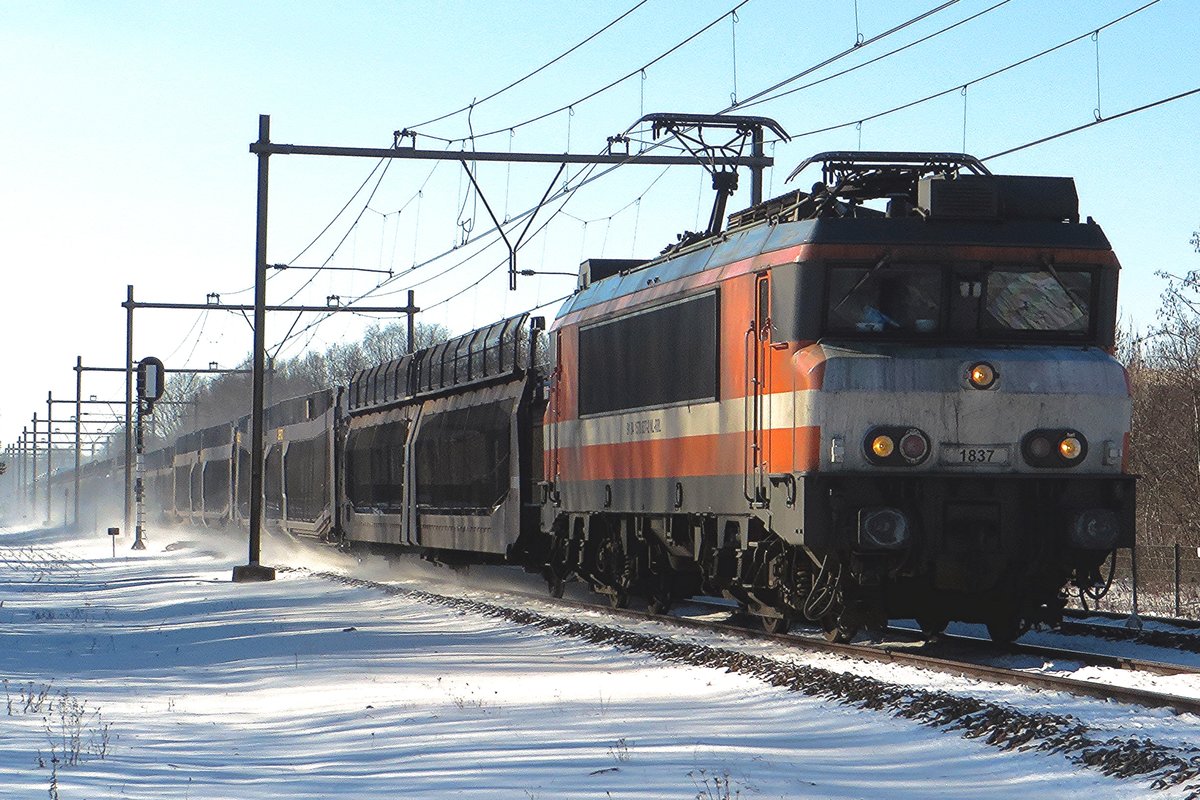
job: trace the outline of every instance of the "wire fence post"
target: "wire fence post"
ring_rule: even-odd
[[[1126,627],[1132,629],[1141,629],[1142,625],[1139,615],[1138,608],[1138,589],[1137,548],[1135,545],[1131,550],[1132,601],[1132,608],[1130,617],[1125,622]]]
[[[1181,544],[1177,541],[1174,545],[1173,551],[1174,561],[1174,616],[1177,618],[1181,617]]]

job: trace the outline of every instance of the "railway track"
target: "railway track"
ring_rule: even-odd
[[[1128,641],[1142,645],[1200,653],[1200,621],[1143,615],[1138,616],[1141,623],[1153,623],[1159,627],[1128,627],[1124,624],[1130,619],[1130,615],[1116,612],[1082,611],[1068,608],[1064,613],[1064,621],[1057,627],[1061,632],[1072,635],[1085,635],[1116,641]],[[1088,620],[1098,618],[1110,621],[1115,624],[1105,624]]]
[[[1089,618],[1100,618],[1122,623],[1130,619],[1131,615],[1127,613],[1092,609],[1086,610],[1069,608],[1064,610],[1064,616],[1083,622]],[[1144,614],[1139,614],[1138,618],[1142,623],[1149,622],[1193,630],[1200,634],[1200,620]]]
[[[1055,675],[980,663],[978,659],[1008,655],[1034,656],[1049,661],[1079,662],[1083,665],[1142,672],[1157,676],[1196,674],[1197,670],[1186,666],[1064,648],[1016,643],[1000,646],[988,640],[965,636],[942,634],[936,642],[926,643],[914,630],[891,627],[888,632],[908,635],[908,641],[900,643],[831,643],[824,640],[819,631],[774,634],[754,629],[753,622],[744,623],[733,618],[725,622],[697,621],[675,616],[662,616],[654,619],[688,628],[713,628],[748,638],[775,641],[817,652],[830,652],[858,659],[911,666],[964,677],[978,678],[1004,684],[1026,686],[1147,707],[1165,707],[1180,713],[1200,714],[1200,699]],[[640,612],[581,603],[581,607],[644,619],[647,615]]]
[[[830,644],[816,630],[810,635],[775,635],[746,627],[752,620],[732,618],[723,622],[676,616],[658,616],[573,600],[555,600],[544,595],[492,588],[460,592],[444,586],[441,593],[401,583],[384,583],[296,566],[279,570],[381,592],[405,601],[429,603],[468,613],[504,620],[556,635],[613,647],[665,661],[733,672],[774,687],[829,702],[856,706],[962,736],[999,749],[1032,749],[1065,758],[1083,769],[1094,769],[1112,777],[1142,780],[1151,788],[1200,791],[1200,760],[1193,749],[1169,735],[1162,741],[1130,736],[1105,724],[1075,717],[1072,711],[1047,711],[1045,702],[1019,703],[989,699],[994,693],[941,689],[883,672],[858,671],[819,661],[806,663],[787,657],[787,649],[840,654],[855,659],[909,665],[1001,683],[1040,686],[1066,692],[1188,712],[1200,712],[1200,702],[1172,703],[1169,697],[1142,692],[1116,692],[1094,685],[1070,686],[1046,676],[1032,676],[903,651],[913,645],[882,646]],[[9,555],[40,567],[43,559],[58,562],[60,553],[40,553],[40,560],[22,548]],[[769,650],[738,645],[738,641],[769,641],[783,646]],[[713,613],[696,604],[693,614]],[[667,625],[685,632],[672,634]]]
[[[830,667],[799,663],[778,655],[739,649],[737,641],[769,641],[793,649],[838,654],[854,659],[906,665],[993,682],[1055,691],[1154,708],[1170,708],[1179,713],[1200,713],[1200,700],[914,654],[897,647],[829,643],[818,633],[808,636],[767,633],[761,629],[678,616],[653,616],[644,612],[508,590],[487,589],[488,599],[458,596],[298,567],[283,567],[281,572],[299,572],[318,578],[525,625],[553,634],[649,655],[657,659],[738,673],[786,690],[880,712],[971,738],[1001,749],[1022,748],[1060,754],[1082,767],[1097,769],[1111,777],[1147,779],[1152,789],[1181,788],[1200,798],[1200,762],[1191,746],[1158,742],[1146,737],[1115,736],[1076,718],[1074,714],[1022,709],[972,693],[931,688]],[[621,624],[649,621],[701,636],[683,636]]]
[[[939,638],[940,642],[962,647],[987,655],[1020,655],[1037,657],[1049,661],[1074,661],[1084,665],[1139,672],[1160,676],[1195,674],[1200,671],[1191,666],[1149,660],[1064,647],[1055,647],[1017,642],[1003,645],[999,645],[987,639],[969,636],[950,634],[942,634]],[[916,632],[906,628],[889,628],[890,631]]]
[[[768,633],[748,619],[740,619],[734,607],[693,600],[684,605],[708,610],[709,616],[722,610],[729,613],[725,620],[702,619],[678,615],[654,615],[634,609],[620,609],[601,604],[511,590],[505,593],[514,600],[533,601],[544,608],[592,613],[612,619],[644,622],[649,620],[681,630],[725,634],[744,641],[772,642],[803,651],[838,655],[852,659],[913,667],[951,675],[1123,703],[1149,708],[1166,708],[1178,713],[1200,714],[1200,699],[1143,689],[982,663],[984,656],[1023,654],[1052,660],[1080,662],[1087,665],[1140,671],[1159,676],[1190,674],[1197,670],[1182,666],[1073,650],[1019,644],[1000,650],[992,642],[957,636],[942,637],[941,654],[917,651],[930,645],[916,641],[903,642],[842,644],[827,642],[819,632]],[[527,606],[516,610],[506,606],[354,578],[332,573],[311,572],[300,568],[284,568],[309,573],[321,578],[420,597],[438,603],[456,605],[466,602],[492,615],[506,615],[505,610],[534,615],[531,619],[548,617],[549,612]],[[949,644],[959,652],[949,653]]]

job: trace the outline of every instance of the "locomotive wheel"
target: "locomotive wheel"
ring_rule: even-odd
[[[824,637],[827,642],[844,644],[851,642],[858,631],[858,626],[848,624],[839,617],[826,617],[821,621],[824,632]]]
[[[627,591],[620,589],[611,589],[607,594],[610,607],[617,609],[623,609],[628,607],[629,601],[629,596]]]
[[[783,615],[778,617],[764,616],[760,617],[764,631],[770,634],[786,634],[790,629],[792,622],[789,616]]]
[[[1028,628],[1018,616],[1006,616],[997,618],[987,622],[986,626],[990,639],[994,642],[1001,644],[1011,643],[1022,635]]]
[[[647,611],[652,615],[664,615],[668,613],[672,605],[672,599],[668,590],[661,589],[651,592],[647,597]]]
[[[943,633],[947,627],[949,622],[948,618],[942,615],[920,615],[916,617],[916,621],[926,638],[931,639]]]
[[[547,578],[548,589],[550,596],[557,599],[563,597],[565,588],[565,581],[556,575],[549,575]]]

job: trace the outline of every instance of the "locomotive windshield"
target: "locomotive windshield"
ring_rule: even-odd
[[[1089,313],[1092,277],[1091,272],[1078,270],[1062,271],[1051,268],[1036,271],[997,267],[987,273],[982,312],[980,316],[980,327],[987,331],[1030,331],[1086,333],[1089,328]]]
[[[894,263],[885,259],[875,264],[833,264],[828,271],[824,329],[828,334],[867,338],[970,338],[1022,340],[1028,338],[1060,337],[1083,338],[1092,334],[1096,270],[1092,267],[1057,267],[1049,265],[1004,264],[938,264]]]

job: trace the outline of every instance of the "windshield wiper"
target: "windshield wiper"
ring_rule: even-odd
[[[1064,292],[1069,300],[1080,315],[1086,318],[1089,315],[1087,309],[1075,295],[1072,289],[1063,282],[1050,259],[1043,257],[1042,261],[1045,268]]]
[[[891,262],[892,256],[890,252],[886,252],[880,259],[870,270],[865,273],[831,310],[831,313],[837,313],[844,304],[854,295],[881,269]]]

